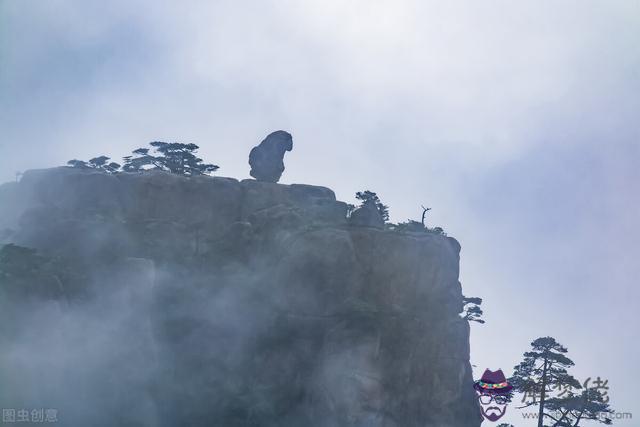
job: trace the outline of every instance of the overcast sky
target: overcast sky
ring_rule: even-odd
[[[72,158],[86,159],[103,153],[117,159],[152,140],[196,142],[204,159],[222,166],[217,175],[248,178],[247,153],[269,132],[282,128],[294,134],[294,151],[287,154],[283,182],[325,185],[335,190],[339,198],[351,203],[356,190],[375,190],[390,208],[392,220],[419,219],[421,203],[433,208],[427,219],[461,241],[461,278],[465,294],[483,296],[486,325],[472,325],[472,355],[476,378],[486,368],[502,368],[508,376],[533,338],[550,334],[569,347],[578,379],[600,376],[609,380],[612,407],[640,418],[638,318],[640,183],[640,1],[452,1],[354,0],[161,2],[121,0],[0,0],[0,181],[13,180],[16,171],[60,165]],[[512,406],[511,423],[525,425]]]

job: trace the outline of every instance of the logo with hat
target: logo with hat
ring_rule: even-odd
[[[490,421],[494,422],[501,418],[506,413],[506,407],[511,398],[511,391],[514,387],[508,383],[501,369],[494,371],[486,369],[483,374],[480,380],[475,381],[473,386],[477,393],[481,411],[484,418]]]

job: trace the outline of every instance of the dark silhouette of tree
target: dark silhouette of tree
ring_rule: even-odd
[[[567,349],[551,337],[542,337],[531,342],[532,350],[524,353],[524,360],[518,365],[514,367],[514,376],[508,380],[513,386],[515,391],[528,395],[539,396],[539,403],[534,399],[523,407],[539,404],[538,415],[538,427],[544,427],[544,416],[553,419],[552,415],[547,413],[549,409],[550,393],[554,390],[560,390],[564,388],[582,388],[579,382],[566,371],[575,363],[566,356]]]
[[[154,150],[156,155],[150,154],[150,149],[146,148],[140,148],[133,151],[133,155],[124,157],[124,163],[123,170],[126,172],[139,172],[150,169],[162,170],[170,172],[175,174],[188,176],[207,175],[219,169],[219,166],[212,164],[205,164],[202,159],[196,156],[195,153],[199,148],[196,144],[171,143],[155,141],[150,143]]]
[[[386,223],[389,219],[388,206],[384,205],[380,200],[376,193],[368,190],[364,190],[366,191],[356,193],[356,199],[361,201],[361,207],[369,203],[373,203],[380,214],[380,215]]]
[[[463,311],[463,317],[465,320],[472,321],[482,324],[486,323],[481,317],[483,313],[482,309],[479,307],[482,303],[482,298],[476,297],[467,297],[463,296],[463,302],[464,306]]]
[[[89,162],[75,159],[68,161],[66,164],[73,168],[84,169],[94,169],[103,171],[109,173],[115,173],[120,169],[121,165],[115,162],[109,162],[110,158],[106,156],[100,156],[92,158],[88,161]]]
[[[110,158],[106,156],[99,156],[89,160],[89,166],[96,169],[100,169],[110,173],[115,173],[120,169],[121,165],[115,162],[109,162]]]
[[[426,227],[425,221],[426,219],[426,213],[432,208],[426,208],[423,206],[421,206],[423,210],[422,214],[421,221],[423,227]]]
[[[552,427],[560,426],[565,427],[577,427],[582,420],[587,420],[596,421],[607,425],[612,424],[612,420],[606,416],[613,412],[608,403],[604,401],[602,394],[599,390],[591,388],[582,391],[579,395],[571,394],[567,397],[559,397],[549,398],[546,403],[546,406],[551,413],[546,415],[555,422]]]
[[[392,226],[392,229],[396,231],[413,232],[428,232],[430,231],[419,222],[414,220],[408,220],[405,222],[401,222]]]
[[[446,234],[442,228],[438,227],[430,228],[425,225],[427,212],[431,210],[431,208],[426,208],[422,205],[422,212],[421,221],[412,220],[408,220],[404,222],[400,222],[396,224],[387,224],[387,228],[391,230],[403,232],[419,232],[436,234],[446,236]]]
[[[161,170],[163,169],[162,165],[155,156],[149,154],[149,149],[145,148],[138,148],[132,152],[134,156],[125,156],[124,158],[123,171],[128,172],[141,172],[150,169],[157,169]]]
[[[397,224],[389,224],[388,228],[395,231],[406,232],[417,232],[430,233],[439,235],[446,236],[446,234],[442,228],[438,227],[430,228],[425,226],[419,221],[412,220],[408,220]]]

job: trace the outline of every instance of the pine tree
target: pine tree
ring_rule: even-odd
[[[210,174],[220,168],[213,164],[205,164],[202,159],[196,156],[195,153],[199,148],[197,144],[170,143],[158,141],[150,142],[150,144],[158,155],[151,155],[148,148],[140,148],[133,151],[133,156],[128,156],[124,158],[124,163],[123,170],[127,172],[137,172],[149,169],[155,169],[167,171],[175,174],[189,176]]]
[[[465,320],[472,321],[482,324],[486,323],[481,317],[483,313],[482,309],[479,307],[482,303],[482,298],[476,297],[467,297],[463,296],[463,306],[464,304],[463,313],[463,317]]]
[[[591,388],[583,390],[581,394],[571,394],[567,397],[555,397],[547,400],[546,405],[549,411],[556,414],[556,416],[549,413],[547,417],[551,418],[554,422],[553,427],[558,426],[568,426],[577,427],[581,421],[586,420],[596,421],[607,425],[612,424],[612,420],[606,416],[610,415],[613,411],[605,400],[602,394],[599,390]]]
[[[389,215],[388,206],[384,205],[380,200],[376,193],[368,190],[364,190],[366,191],[356,193],[356,199],[360,200],[362,206],[368,203],[373,203],[380,214],[380,215],[386,223],[389,219]]]
[[[508,380],[514,387],[514,391],[540,397],[539,403],[535,399],[524,407],[539,404],[538,415],[538,427],[544,427],[544,416],[550,416],[546,413],[549,395],[553,389],[560,389],[561,387],[582,388],[579,382],[566,371],[575,363],[566,356],[567,349],[551,337],[542,337],[531,342],[532,350],[524,353],[524,360],[518,365],[514,367],[514,376]]]
[[[104,155],[102,156],[94,157],[88,161],[84,161],[75,159],[67,161],[67,165],[73,168],[82,169],[94,169],[103,171],[109,173],[113,173],[117,172],[121,168],[120,164],[113,162],[109,162],[110,158]]]

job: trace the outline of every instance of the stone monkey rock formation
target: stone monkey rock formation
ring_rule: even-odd
[[[293,147],[292,138],[291,134],[281,129],[270,134],[257,146],[252,149],[249,156],[249,163],[251,167],[250,175],[259,181],[273,182],[274,183],[278,182],[285,169],[283,159],[286,151],[291,151]]]

